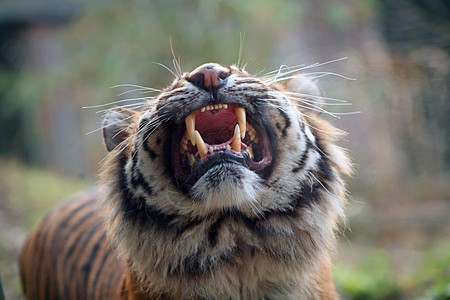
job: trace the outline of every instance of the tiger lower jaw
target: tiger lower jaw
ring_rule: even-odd
[[[206,213],[216,210],[221,210],[229,208],[236,208],[242,211],[247,211],[250,215],[258,214],[258,195],[257,191],[262,183],[262,179],[254,172],[236,163],[231,162],[213,166],[195,183],[190,192],[191,198],[195,201],[202,202]]]

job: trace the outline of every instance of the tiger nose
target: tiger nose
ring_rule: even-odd
[[[230,74],[229,70],[222,66],[218,64],[208,63],[210,64],[205,64],[200,66],[193,71],[188,78],[191,83],[200,88],[210,92],[214,92],[225,83],[225,80]]]

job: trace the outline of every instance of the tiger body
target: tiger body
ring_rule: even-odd
[[[104,133],[106,148],[110,151],[101,174],[101,192],[68,202],[49,214],[28,240],[21,258],[21,269],[25,292],[30,299],[338,299],[331,277],[331,260],[336,241],[335,232],[345,205],[345,186],[341,177],[351,172],[347,155],[334,142],[341,133],[319,117],[314,108],[319,108],[320,90],[310,79],[300,75],[278,84],[257,78],[234,66],[226,67],[216,64],[206,64],[179,77],[153,101],[139,112],[118,108],[111,111],[105,118]],[[299,108],[293,98],[304,95],[312,105]]]
[[[114,299],[117,295],[117,288],[121,281],[126,267],[113,254],[113,250],[106,240],[106,233],[103,228],[103,220],[105,216],[99,205],[100,193],[97,188],[92,190],[68,199],[50,212],[34,231],[23,250],[21,264],[21,271],[28,270],[22,276],[25,295],[30,299]]]

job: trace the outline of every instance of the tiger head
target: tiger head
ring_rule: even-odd
[[[345,188],[341,176],[350,173],[349,161],[343,150],[333,143],[342,133],[320,118],[322,96],[320,88],[311,79],[299,74],[258,78],[235,66],[228,67],[213,63],[208,63],[182,75],[138,112],[122,108],[113,108],[106,116],[103,124],[105,145],[110,152],[102,172],[102,178],[105,189],[105,202],[109,210],[107,230],[128,260],[132,254],[136,261],[137,273],[146,273],[142,264],[158,270],[166,276],[180,269],[187,271],[182,258],[202,246],[214,254],[218,245],[223,249],[253,247],[260,250],[277,253],[280,242],[276,236],[285,240],[284,250],[295,260],[296,255],[305,259],[322,256],[333,247],[336,222],[343,213]],[[224,233],[209,226],[223,216],[231,216],[246,229],[221,228]],[[307,232],[312,242],[299,242],[298,230]],[[139,254],[139,248],[145,245],[156,251]],[[164,258],[158,256],[156,249],[166,252]],[[258,236],[264,231],[268,231],[262,242]],[[166,246],[169,235],[174,239]]]

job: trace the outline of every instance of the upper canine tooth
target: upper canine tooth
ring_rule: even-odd
[[[242,139],[246,138],[245,137],[246,127],[246,112],[244,108],[237,106],[234,107],[234,112],[237,118],[238,123],[240,128],[240,134]]]
[[[187,118],[186,116],[185,123],[188,137],[191,142],[194,146],[196,145],[195,132],[194,133],[195,129],[196,117],[195,112],[192,112]]]
[[[208,149],[201,136],[199,132],[196,129],[195,134],[196,142],[198,151],[201,158],[203,158],[207,155]]]
[[[231,144],[231,147],[234,151],[239,152],[241,151],[241,136],[240,132],[241,132],[239,125],[240,124],[236,124],[234,133]]]
[[[201,110],[201,112],[204,112],[206,108],[204,107],[202,107]]]
[[[223,104],[223,108],[227,109],[228,108],[228,104]]]

